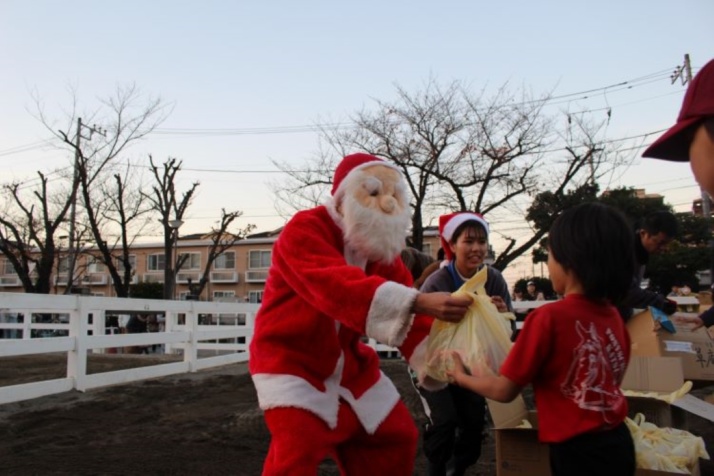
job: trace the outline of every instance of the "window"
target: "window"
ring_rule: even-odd
[[[214,291],[213,293],[213,297],[214,299],[219,298],[224,298],[235,297],[235,291]]]
[[[3,275],[15,275],[16,273],[14,268],[10,261],[6,259],[4,259],[0,264],[0,273]]]
[[[431,243],[423,243],[422,247],[422,251],[430,256],[433,256],[432,252],[432,248]]]
[[[58,263],[58,270],[59,274],[67,274],[69,270],[69,258],[70,257],[67,256],[59,258]]]
[[[123,259],[121,257],[117,257],[119,258],[116,258],[116,268],[119,274],[123,273],[125,268]],[[135,271],[136,269],[136,255],[130,255],[128,256],[129,260],[129,264],[131,269]]]
[[[224,252],[217,256],[213,263],[214,269],[235,269],[235,252],[230,252]]]
[[[249,268],[252,269],[269,268],[271,263],[271,250],[253,250],[249,252]]]
[[[96,257],[88,257],[88,273],[105,273],[106,269],[105,265]]]
[[[163,271],[165,268],[165,258],[164,254],[155,254],[147,256],[147,271]]]
[[[253,303],[262,303],[263,295],[263,291],[249,291],[248,302]]]
[[[201,269],[201,257],[200,253],[181,253],[179,256],[179,260],[185,260],[181,266],[181,270],[197,270]]]

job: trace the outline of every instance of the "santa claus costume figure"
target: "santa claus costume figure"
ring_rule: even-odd
[[[344,156],[333,176],[332,199],[325,205],[297,213],[284,228],[274,246],[270,271],[250,348],[249,367],[272,439],[262,474],[266,475],[316,475],[319,464],[328,456],[336,461],[343,475],[412,475],[418,435],[413,419],[392,382],[380,371],[378,354],[360,340],[364,335],[398,348],[413,369],[421,370],[422,385],[438,387],[423,376],[425,345],[433,317],[454,322],[462,319],[471,301],[467,298],[456,298],[447,293],[420,293],[411,286],[411,275],[399,257],[410,222],[405,182],[400,172],[391,165],[367,153]]]

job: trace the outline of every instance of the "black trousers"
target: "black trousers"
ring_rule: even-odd
[[[449,468],[449,475],[463,475],[468,467],[476,463],[480,456],[485,420],[486,405],[484,397],[455,385],[448,385],[444,390],[432,392],[417,387],[430,420],[425,430],[423,446],[425,454],[429,462],[429,476],[445,476]]]
[[[550,443],[550,463],[553,476],[630,476],[634,475],[636,468],[634,444],[630,432],[624,422],[612,430],[579,435],[562,443]]]

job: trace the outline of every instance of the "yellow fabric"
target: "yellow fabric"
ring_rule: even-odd
[[[454,296],[469,296],[474,300],[464,318],[460,323],[452,323],[436,320],[432,326],[428,342],[426,354],[427,363],[426,372],[430,377],[443,382],[448,382],[446,370],[453,367],[453,360],[443,353],[447,350],[457,350],[472,375],[496,375],[512,344],[510,339],[511,331],[509,320],[516,319],[512,313],[500,313],[486,293],[487,268],[485,266],[455,292]]]

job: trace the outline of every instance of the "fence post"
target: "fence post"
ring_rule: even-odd
[[[94,309],[92,312],[93,317],[92,328],[92,335],[97,336],[106,335],[106,318],[105,309]],[[103,354],[107,353],[107,348],[103,348],[98,350],[91,349],[93,353],[95,352]]]
[[[250,350],[250,346],[253,334],[255,327],[255,322],[257,311],[249,310],[251,311],[246,311],[246,315],[245,324],[247,331],[248,329],[247,335],[245,339],[245,352],[249,354]]]
[[[74,379],[74,389],[81,391],[86,391],[87,359],[87,336],[89,327],[88,323],[89,317],[89,310],[85,300],[79,295],[72,296],[74,303],[74,308],[70,313],[70,327],[69,336],[73,338],[74,342],[74,349],[68,352],[67,359],[67,377]]]
[[[21,311],[23,315],[22,332],[22,339],[32,339],[31,332],[31,327],[33,315],[32,311],[30,309],[26,309]]]
[[[184,348],[184,361],[189,363],[189,372],[197,372],[197,367],[198,351],[197,353],[198,341],[197,335],[198,329],[198,314],[195,308],[195,301],[190,301],[190,308],[187,312],[185,318],[185,327],[190,333],[189,338]]]
[[[173,311],[164,310],[164,325],[163,332],[168,333],[172,332],[177,324],[177,313]],[[164,343],[164,352],[167,356],[174,352],[173,345],[169,343]]]

